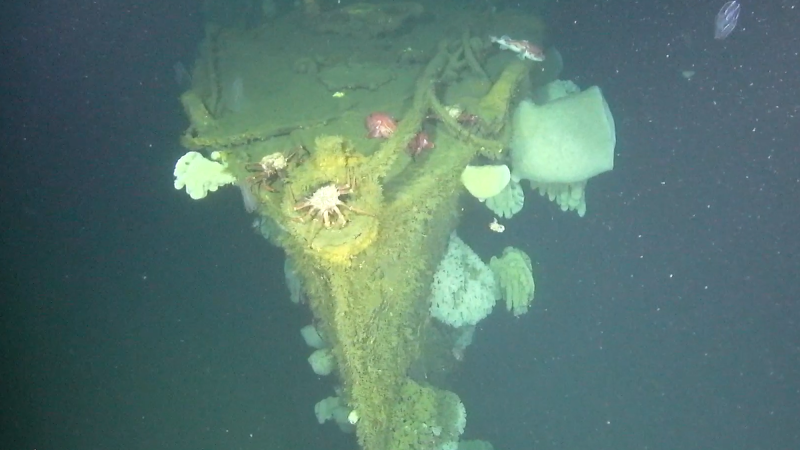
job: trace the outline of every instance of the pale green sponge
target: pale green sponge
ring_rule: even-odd
[[[513,247],[506,247],[501,257],[492,257],[489,266],[495,274],[501,289],[503,297],[506,301],[507,309],[516,316],[526,313],[534,297],[535,285],[533,276],[531,260],[526,253]]]
[[[522,188],[518,182],[511,180],[505,188],[498,194],[492,197],[487,198],[485,203],[488,208],[501,218],[510,218],[521,210],[524,204],[524,194]]]

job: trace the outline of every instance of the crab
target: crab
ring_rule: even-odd
[[[446,113],[452,118],[457,120],[461,114],[465,112],[464,108],[461,105],[457,104],[453,104],[455,105],[445,106],[444,109]]]
[[[346,224],[347,220],[339,207],[344,207],[351,211],[361,214],[369,215],[368,213],[348,205],[339,198],[340,196],[350,194],[352,191],[350,184],[338,185],[331,183],[318,189],[304,200],[298,203],[294,206],[294,210],[297,211],[308,209],[307,217],[317,218],[321,218],[323,223],[326,228],[330,228],[332,224],[331,219],[335,219],[343,228]],[[300,222],[304,221],[302,217],[297,217]]]
[[[453,119],[455,119],[457,123],[467,127],[472,127],[480,123],[481,120],[479,116],[470,113],[464,108],[458,104],[453,105],[444,107],[445,112]]]
[[[460,124],[468,127],[472,127],[480,123],[481,121],[480,117],[474,114],[469,113],[465,111],[463,111],[456,117],[456,121]]]
[[[292,153],[287,157],[281,152],[276,152],[265,156],[257,162],[245,164],[245,169],[249,172],[253,172],[253,175],[247,177],[247,181],[254,190],[259,191],[262,187],[273,193],[276,190],[270,185],[278,178],[285,178],[288,163],[296,153]]]

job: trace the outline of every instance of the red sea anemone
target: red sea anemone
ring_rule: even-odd
[[[431,149],[435,147],[435,144],[431,140],[429,136],[426,132],[422,131],[416,134],[408,144],[408,150],[410,155],[414,158],[427,149]]]
[[[380,112],[374,112],[367,116],[365,120],[365,125],[368,131],[367,138],[388,138],[397,129],[397,122],[388,114]]]

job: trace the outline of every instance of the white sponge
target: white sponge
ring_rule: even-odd
[[[177,162],[175,166],[174,173],[175,178],[174,187],[179,190],[185,188],[188,195],[194,200],[205,198],[209,191],[214,192],[221,186],[232,184],[236,182],[236,178],[226,170],[226,167],[221,163],[209,160],[204,157],[199,152],[190,151],[181,157]]]
[[[433,317],[446,324],[456,327],[476,324],[490,313],[500,295],[494,274],[488,266],[482,262],[479,256],[459,238],[453,233],[450,238],[448,249],[435,274],[431,289],[430,310]]]
[[[308,359],[309,363],[316,374],[322,376],[326,376],[333,372],[336,367],[336,361],[334,356],[330,349],[318,349],[313,352]]]
[[[614,150],[616,142],[614,120],[599,88],[594,86],[582,92],[564,97],[541,106],[528,101],[521,102],[515,114],[511,156],[513,164],[513,176],[517,179],[527,179],[535,183],[567,184],[585,181],[599,174],[614,169]]]
[[[355,428],[347,418],[352,412],[342,400],[340,397],[328,397],[315,404],[315,414],[319,423],[322,424],[330,420],[335,421],[342,431],[348,433],[354,432]]]
[[[301,330],[301,334],[306,344],[311,347],[317,349],[322,349],[326,347],[325,342],[321,335],[313,324],[305,325]]]

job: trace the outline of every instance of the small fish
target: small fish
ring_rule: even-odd
[[[489,225],[490,230],[491,230],[497,233],[503,233],[506,227],[499,223],[498,224],[497,218],[494,218],[493,223],[492,221]]]
[[[490,41],[499,45],[501,49],[507,49],[517,53],[520,59],[528,59],[534,61],[545,61],[545,56],[543,50],[539,47],[526,40],[515,40],[506,35],[499,38],[490,35]]]

